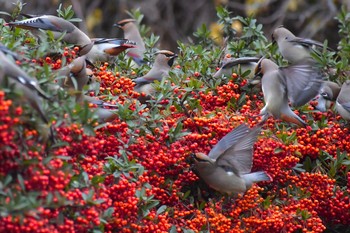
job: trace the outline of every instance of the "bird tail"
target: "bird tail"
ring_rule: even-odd
[[[263,181],[272,181],[272,178],[264,171],[257,171],[259,172],[248,173],[250,174],[245,174],[241,176],[244,180],[247,187],[250,187],[253,183]]]

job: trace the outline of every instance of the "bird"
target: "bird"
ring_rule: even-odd
[[[43,103],[43,99],[47,100],[52,101],[52,98],[47,95],[41,88],[37,80],[29,75],[24,71],[13,61],[6,56],[6,50],[0,47],[0,83],[5,83],[5,77],[8,77],[7,82],[10,87],[13,87],[15,92],[20,94],[20,100],[26,101],[36,110],[43,122],[47,125],[50,123],[47,117],[42,108]],[[50,140],[54,142],[53,133],[53,129],[51,126],[49,130],[49,134]],[[11,53],[9,55],[13,56]],[[44,133],[43,131],[40,132]]]
[[[254,76],[254,70],[260,58],[254,57],[241,57],[239,58],[228,58],[224,60],[221,66],[213,76],[214,78],[218,78],[222,76],[223,75],[227,76],[231,76],[231,75],[233,71],[238,72],[240,73],[238,74],[246,74],[245,78],[252,79]]]
[[[41,33],[40,29],[43,30],[47,30],[52,31],[55,39],[62,37],[62,41],[63,41],[69,44],[72,44],[80,48],[79,55],[84,55],[88,53],[91,49],[93,45],[93,41],[82,31],[70,22],[62,18],[56,16],[50,15],[45,15],[34,17],[27,15],[26,16],[30,18],[19,21],[11,22],[6,23],[5,26],[12,26],[16,27],[30,30],[33,34],[37,36]]]
[[[298,63],[307,59],[313,60],[310,53],[314,47],[323,48],[323,44],[317,41],[310,39],[297,37],[291,32],[287,29],[282,26],[275,29],[272,34],[272,42],[277,44],[280,52],[284,59],[288,61],[289,63],[294,64]]]
[[[298,116],[292,111],[288,103],[288,99],[295,107],[301,106],[307,103],[315,97],[319,93],[323,83],[323,75],[321,71],[306,60],[303,64],[297,64],[284,67],[280,67],[271,60],[263,57],[259,62],[255,70],[255,76],[262,76],[262,89],[266,106],[259,112],[263,117],[260,123],[264,123],[271,114],[274,118],[293,123],[301,127],[305,127],[307,124]]]
[[[128,49],[134,48],[136,47],[136,43],[127,39],[109,38],[94,38],[90,39],[94,42],[94,44],[91,50],[86,54],[87,60],[88,60],[93,63],[97,61],[102,62],[110,62],[112,58],[118,55],[122,52]]]
[[[111,108],[118,108],[118,105],[109,103],[99,99],[98,98],[86,95],[84,95],[82,99],[82,101],[85,101],[94,105],[95,105],[100,108],[108,107]]]
[[[261,181],[269,181],[272,179],[265,171],[251,172],[253,161],[253,147],[261,130],[260,126],[251,129],[245,124],[241,124],[226,135],[212,148],[208,155],[201,152],[194,154],[194,168],[202,179],[212,188],[224,194],[233,195],[231,194],[243,193],[251,187],[253,183]]]
[[[73,60],[70,64],[64,67],[57,71],[56,75],[56,79],[59,86],[68,91],[68,93],[75,97],[75,101],[79,102],[83,100],[84,94],[84,93],[83,89],[85,85],[87,85],[91,77],[91,75],[89,75],[89,70],[86,66],[86,56],[84,55],[85,56],[78,57]]]
[[[320,94],[316,97],[317,101],[317,106],[316,104],[315,109],[320,110],[318,111],[324,112],[329,108],[332,102],[336,101],[337,98],[339,94],[341,88],[338,83],[330,81],[325,81],[320,91]]]
[[[346,120],[350,120],[350,80],[346,80],[342,85],[338,96],[336,100],[336,108],[337,112],[341,115],[342,118]]]
[[[113,111],[114,110],[98,107],[97,108],[93,108],[92,110],[94,113],[96,117],[98,122],[100,123],[104,123],[111,122],[117,118],[118,118],[118,115],[115,110]]]
[[[144,93],[145,95],[146,96],[150,96],[154,95],[155,91],[154,86],[153,88],[152,83],[156,80],[160,82],[165,77],[169,75],[170,68],[171,68],[173,64],[175,59],[178,55],[170,51],[166,50],[160,50],[155,53],[156,55],[155,61],[152,67],[147,74],[144,75],[144,76],[133,79],[133,82],[137,84],[134,88],[135,91],[140,93]]]
[[[114,26],[116,26],[122,29],[124,33],[124,38],[134,42],[136,43],[136,47],[128,50],[127,55],[132,58],[137,65],[140,66],[145,63],[144,58],[144,54],[146,50],[144,41],[143,40],[141,36],[138,28],[136,24],[136,20],[134,19],[124,19],[114,24]]]

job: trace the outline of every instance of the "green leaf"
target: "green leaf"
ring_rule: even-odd
[[[22,190],[25,191],[24,179],[23,179],[22,175],[18,174],[17,176],[18,182]]]
[[[165,205],[163,205],[159,207],[156,213],[158,214],[156,215],[162,214],[165,210],[166,212],[167,206]]]

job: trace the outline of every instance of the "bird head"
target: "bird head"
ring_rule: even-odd
[[[203,153],[199,152],[197,153],[195,153],[191,154],[192,158],[194,159],[195,163],[203,163],[212,164],[216,161],[214,161],[209,157]]]
[[[275,42],[286,40],[295,38],[295,35],[287,29],[282,26],[279,26],[279,27],[275,29],[271,36],[273,44],[274,43],[277,43]]]
[[[136,22],[136,20],[134,19],[126,19],[122,20],[114,24],[113,26],[116,26],[124,30],[127,26]]]
[[[155,53],[157,55],[156,60],[156,62],[160,63],[164,63],[165,62],[170,67],[172,66],[176,57],[178,57],[178,55],[170,51],[166,50],[160,50]]]

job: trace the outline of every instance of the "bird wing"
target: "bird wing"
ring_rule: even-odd
[[[324,44],[317,41],[311,39],[296,37],[292,39],[289,39],[286,41],[307,47],[317,46],[318,47],[323,48]]]
[[[320,70],[312,63],[308,64],[298,64],[280,68],[279,71],[283,80],[283,81],[286,86],[288,97],[291,102],[294,106],[301,106],[311,101],[314,97],[318,95],[323,84],[323,76]]]
[[[125,44],[131,44],[135,45],[136,43],[126,39],[114,38],[93,38],[92,41],[94,41],[94,44],[103,44],[107,43],[111,44],[120,45],[118,46]]]
[[[247,64],[253,62],[257,62],[261,59],[260,58],[254,57],[242,57],[240,58],[236,58],[228,60],[223,64],[221,68],[231,68],[239,64]]]
[[[19,76],[12,75],[8,75],[12,78],[18,82],[32,90],[37,92],[40,96],[46,99],[50,100],[51,98],[47,96],[44,92],[39,86],[37,81],[29,78],[23,75],[24,76],[17,75]]]
[[[75,28],[71,27],[67,27],[63,28],[59,21],[62,21],[57,16],[57,22],[50,20],[50,18],[46,16],[39,16],[41,17],[37,17],[26,19],[21,21],[13,22],[8,23],[8,25],[12,25],[21,27],[26,28],[35,28],[40,29],[53,31],[62,32],[67,31],[65,32],[70,32]]]
[[[342,86],[342,91],[340,91],[344,93],[340,93],[336,100],[338,104],[339,104],[346,110],[350,112],[350,102],[348,98],[348,95],[343,95],[345,94],[344,92],[345,88],[343,87]]]
[[[350,102],[345,102],[347,103],[341,103],[341,105],[346,111],[350,112]]]
[[[244,136],[239,139],[235,144],[230,147],[218,158],[216,162],[218,166],[228,168],[232,168],[232,171],[240,175],[246,174],[251,172],[253,152],[253,146],[257,139],[258,134],[260,133],[261,127],[257,127],[252,129]]]
[[[11,50],[1,43],[0,44],[0,51],[7,55],[11,55],[13,59],[17,60],[21,60],[23,58],[20,58],[19,54],[16,53]]]
[[[209,153],[208,155],[211,159],[215,160],[221,155],[229,148],[236,143],[237,143],[238,140],[245,136],[249,133],[249,129],[247,125],[243,124],[234,129],[229,133],[224,136],[212,149]]]
[[[158,79],[150,77],[146,77],[142,76],[144,77],[139,77],[135,79],[131,80],[138,85],[142,85],[151,83],[156,80],[158,80]]]

